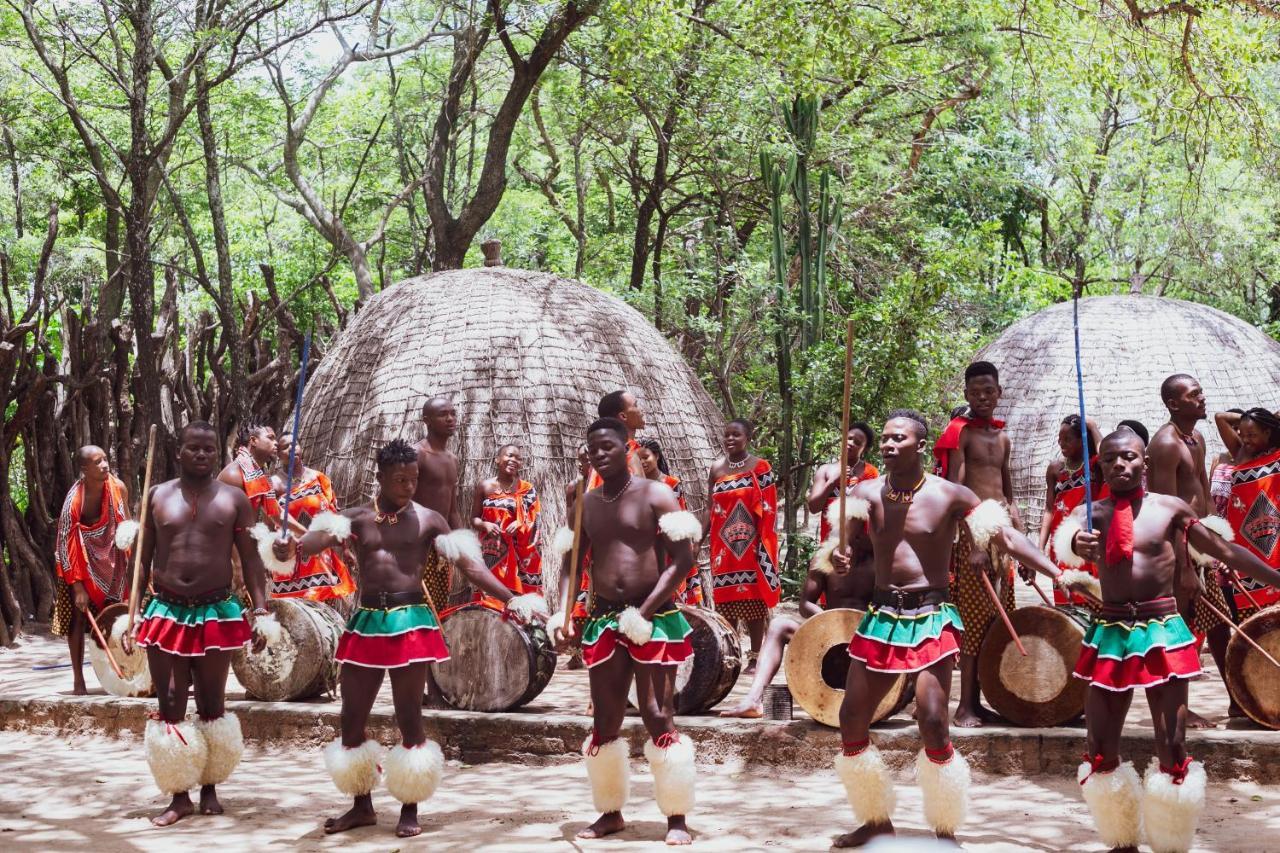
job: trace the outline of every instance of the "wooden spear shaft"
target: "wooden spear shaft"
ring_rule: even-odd
[[[563,605],[565,636],[572,638],[575,632],[572,615],[572,609],[580,584],[580,553],[582,520],[584,499],[585,478],[580,477],[576,486],[572,545],[570,554],[569,581],[566,587]]]
[[[149,431],[146,468],[139,512],[139,528],[134,544],[134,564],[129,606],[129,615],[127,633],[132,636],[136,615],[140,600],[141,566],[143,546],[148,515],[149,493],[154,461],[157,430],[157,425],[151,424]]]
[[[838,529],[838,550],[842,554],[847,543],[846,518],[846,487],[849,463],[848,456],[848,435],[850,427],[851,386],[852,378],[854,319],[849,316],[846,325],[843,395],[842,412],[842,425],[840,439],[840,459],[838,489],[839,512]]]
[[[1022,656],[1028,655],[1008,615],[1000,601],[985,571],[981,570],[976,570],[984,586],[1005,626]]]

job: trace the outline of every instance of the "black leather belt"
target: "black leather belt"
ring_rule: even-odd
[[[934,606],[942,604],[948,601],[949,590],[945,588],[899,589],[876,588],[873,593],[871,603],[877,606],[890,607],[901,610],[908,610],[928,606]]]
[[[424,595],[420,589],[401,592],[372,592],[362,594],[360,598],[360,607],[370,609],[388,609],[397,607],[424,603]]]
[[[193,595],[184,595],[167,590],[157,586],[154,590],[154,597],[169,605],[190,607],[221,602],[231,597],[231,589],[227,587]]]
[[[632,605],[605,600],[597,596],[594,601],[590,613],[590,618],[595,619],[618,613]],[[657,608],[654,615],[665,613],[677,609],[673,598]],[[635,605],[639,609],[639,604]]]

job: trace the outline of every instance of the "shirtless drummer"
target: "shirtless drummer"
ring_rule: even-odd
[[[583,658],[588,667],[593,711],[593,732],[583,746],[595,807],[602,815],[577,835],[581,838],[598,838],[621,831],[625,825],[622,813],[629,791],[629,748],[620,734],[631,680],[635,677],[641,716],[651,739],[643,750],[653,773],[658,807],[668,819],[667,844],[682,845],[692,842],[685,818],[694,806],[695,783],[693,741],[677,732],[673,719],[674,685],[678,664],[692,654],[689,625],[674,603],[673,594],[695,561],[694,547],[702,534],[698,518],[680,508],[675,494],[665,484],[632,474],[627,462],[628,432],[622,421],[601,417],[587,430],[591,463],[604,483],[584,496],[580,554],[591,548],[593,605],[582,635]],[[563,609],[548,623],[558,648],[564,649],[576,634]]]

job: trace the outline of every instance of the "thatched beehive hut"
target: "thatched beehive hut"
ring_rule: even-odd
[[[1213,412],[1235,407],[1264,406],[1273,410],[1280,407],[1280,344],[1246,322],[1210,307],[1174,299],[1128,295],[1084,298],[1079,304],[1082,362],[1087,411],[1106,435],[1122,419],[1137,418],[1153,433],[1167,420],[1167,412],[1159,396],[1159,385],[1170,373],[1189,373],[1202,382],[1211,419],[1202,426],[1212,458],[1223,448],[1211,421]],[[1015,324],[973,357],[999,366],[1004,394],[996,416],[1005,419],[1012,444],[1015,497],[1030,527],[1038,527],[1044,499],[1044,471],[1050,459],[1058,456],[1057,433],[1062,418],[1078,410],[1070,302],[1049,307]]]
[[[459,428],[451,446],[461,462],[460,493],[467,516],[472,486],[491,472],[496,448],[509,441],[521,445],[527,455],[523,477],[536,484],[543,503],[545,541],[565,517],[563,486],[577,477],[575,453],[604,393],[623,388],[637,395],[649,426],[642,434],[658,438],[674,473],[684,482],[692,509],[704,507],[707,471],[717,452],[723,420],[693,372],[657,330],[623,301],[586,285],[548,274],[497,267],[442,272],[402,281],[374,296],[336,341],[307,384],[300,433],[311,464],[327,472],[343,505],[370,500],[374,492],[375,454],[380,445],[398,436],[414,443],[426,434],[420,415],[424,401],[437,393],[451,398],[459,414]]]

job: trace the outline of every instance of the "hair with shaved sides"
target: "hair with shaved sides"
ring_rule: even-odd
[[[615,418],[609,417],[602,417],[593,422],[589,427],[587,431],[588,436],[597,431],[602,430],[607,430],[616,434],[625,445],[629,436],[627,428],[622,422]]]
[[[1195,377],[1185,373],[1179,373],[1168,376],[1162,383],[1160,389],[1161,400],[1167,403],[1178,395],[1181,386],[1188,383],[1197,383]]]
[[[381,471],[391,466],[413,463],[417,462],[417,451],[403,439],[393,439],[379,450],[376,457],[377,469]]]
[[[898,419],[903,419],[911,421],[916,430],[917,437],[922,440],[928,440],[929,431],[927,423],[923,414],[918,411],[904,408],[890,411],[886,416],[885,424],[890,421]]]

